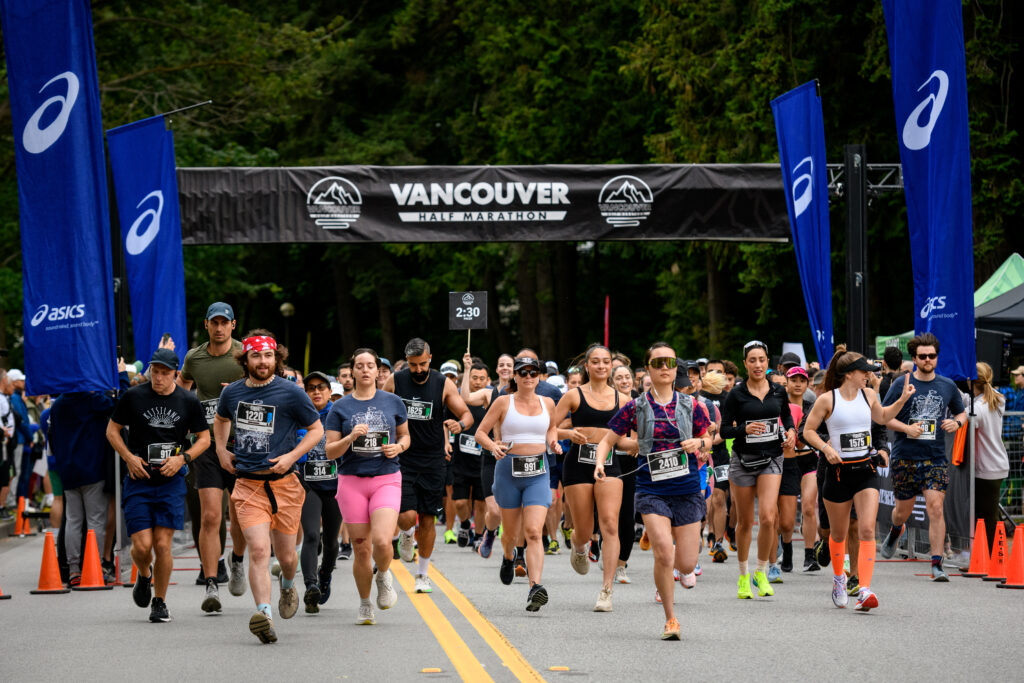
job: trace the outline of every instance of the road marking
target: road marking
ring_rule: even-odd
[[[434,582],[487,643],[510,671],[520,681],[545,681],[540,673],[532,667],[515,646],[511,644],[502,632],[488,620],[483,615],[443,574],[435,565],[430,564],[430,575]]]
[[[493,680],[452,625],[429,596],[416,594],[413,577],[400,562],[393,562],[390,568],[424,621],[430,629],[452,663],[461,678],[466,681],[488,681],[493,683]]]

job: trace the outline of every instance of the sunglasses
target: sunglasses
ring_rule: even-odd
[[[930,353],[928,354],[917,354],[916,357],[921,360],[936,360],[938,353]]]
[[[313,385],[306,385],[306,393],[311,393],[315,391],[326,391],[330,389],[329,385],[323,384],[317,384]]]
[[[648,363],[649,366],[656,369],[671,369],[677,367],[677,359],[673,357],[658,357],[656,358],[652,358]]]
[[[298,383],[297,382],[297,376],[293,375],[289,375],[285,378],[289,381]]]
[[[518,376],[522,378],[531,377],[529,378],[534,378],[539,376],[539,371],[535,369],[522,369],[514,373]]]
[[[759,347],[765,350],[767,354],[768,347],[763,341],[753,340],[746,343],[743,347],[744,352],[752,348]]]

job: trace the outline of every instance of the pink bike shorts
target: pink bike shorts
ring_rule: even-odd
[[[379,508],[389,508],[399,512],[402,489],[402,480],[401,471],[389,474],[370,477],[362,477],[351,475],[339,475],[337,498],[344,523],[351,524],[368,524],[372,513]]]

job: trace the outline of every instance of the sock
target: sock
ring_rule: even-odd
[[[244,555],[236,555],[233,551],[231,554],[231,562],[236,563],[242,563],[244,559]]]
[[[809,561],[813,559],[813,548],[805,548],[805,562]]]
[[[410,537],[414,535],[415,530],[415,526],[407,530],[401,530],[399,534]]]
[[[858,574],[859,582],[861,587],[866,589],[870,588],[873,573],[876,550],[876,545],[874,540],[861,540],[859,543]]]
[[[418,562],[418,573],[425,576],[428,575],[428,570],[429,566],[430,558],[425,558],[419,555]]]
[[[767,571],[768,564],[768,560],[761,560],[760,558],[757,560],[756,571],[765,572]]]
[[[485,533],[489,538],[493,538],[496,534],[497,533],[497,529],[489,529],[485,527]]]
[[[844,559],[846,552],[846,541],[838,541],[830,538],[829,549],[834,575],[837,576],[844,574]]]
[[[462,520],[460,524],[460,528],[463,529],[470,529],[470,521],[468,520]]]
[[[525,558],[526,545],[524,544],[522,545],[517,547],[517,556],[521,558]]]
[[[211,583],[214,587],[218,586],[215,578],[211,577],[206,579],[206,583],[208,587]]]
[[[931,562],[932,566],[939,566],[941,569],[942,563],[942,559],[941,555],[931,555]]]
[[[739,562],[739,568],[740,576],[748,575],[749,572],[748,567],[748,561],[744,560]]]
[[[889,536],[897,540],[901,532],[902,525],[896,526],[898,525],[891,525],[891,528],[889,532]]]
[[[713,533],[708,533],[707,538],[707,543],[709,547],[713,547],[715,544],[715,537]]]
[[[294,583],[294,579],[287,579],[282,576],[281,581],[281,589],[289,589],[293,587]]]
[[[395,534],[393,537],[393,542],[399,540],[400,536],[400,534]]]
[[[266,603],[261,603],[257,605],[257,611],[263,612],[268,618],[272,619],[272,613],[270,604]]]
[[[363,606],[367,607],[371,606],[371,602],[369,598],[361,598],[360,601],[360,605]]]

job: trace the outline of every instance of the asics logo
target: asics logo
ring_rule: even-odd
[[[945,309],[946,303],[946,296],[939,296],[935,297],[929,297],[920,312],[920,317],[923,319],[927,318],[933,311]]]
[[[39,154],[45,151],[59,139],[65,130],[72,110],[76,102],[79,91],[79,79],[73,72],[67,71],[56,76],[46,83],[39,91],[41,93],[54,83],[61,80],[66,81],[66,92],[62,95],[54,95],[43,102],[31,116],[25,126],[22,136],[22,144],[26,151],[33,154]],[[41,129],[40,124],[45,113],[55,104],[59,105],[60,109],[55,118],[49,124]]]
[[[85,317],[85,304],[80,304],[67,306],[51,307],[46,304],[42,304],[30,320],[30,325],[35,328],[45,320],[54,322],[66,319],[73,319]]]
[[[149,207],[139,215],[131,226],[125,239],[125,249],[128,254],[135,256],[144,252],[157,236],[160,228],[160,219],[164,203],[163,195],[161,190],[154,190],[141,200],[136,208],[139,208],[150,199],[155,197],[157,201],[156,209]],[[140,229],[146,220],[145,230],[140,233]]]
[[[932,131],[938,120],[947,97],[949,80],[948,75],[943,70],[937,70],[918,88],[918,92],[927,87],[932,80],[937,80],[939,87],[937,93],[931,93],[915,107],[906,120],[902,133],[902,139],[904,146],[913,151],[920,150],[929,145]],[[925,109],[929,109],[928,118],[924,125],[919,125],[919,120]]]
[[[793,170],[793,174],[796,174],[800,168],[806,164],[808,168],[807,172],[797,176],[793,182],[792,187],[792,192],[794,204],[794,213],[797,218],[807,209],[812,200],[813,176],[813,162],[812,157],[808,156],[803,159]],[[798,188],[802,185],[802,189],[798,196]]]

